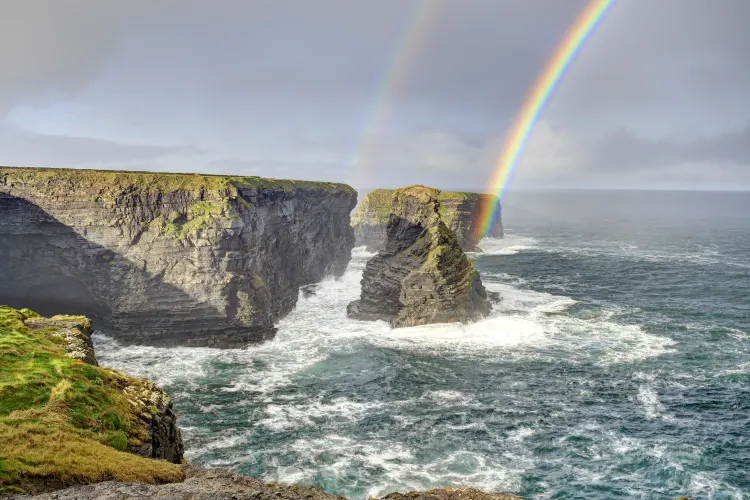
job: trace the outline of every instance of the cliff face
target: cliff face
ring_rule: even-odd
[[[294,308],[300,286],[319,281],[327,274],[340,275],[345,271],[355,241],[348,216],[356,202],[356,191],[341,184],[240,177],[75,170],[0,168],[0,303],[34,308],[46,314],[73,311],[91,316],[101,328],[122,341],[149,344],[174,344],[231,347],[272,337],[275,322]]]
[[[363,320],[385,320],[395,327],[404,327],[435,323],[476,320],[490,313],[491,305],[478,273],[467,259],[452,230],[446,226],[439,213],[439,191],[421,186],[411,186],[397,190],[393,193],[386,248],[367,263],[363,274],[361,299],[348,305],[348,316]]]
[[[500,206],[497,196],[484,194],[464,192],[444,192],[439,193],[439,211],[441,218],[446,225],[454,231],[461,247],[465,251],[478,251],[477,240],[479,212],[483,202],[488,202]],[[367,194],[352,215],[352,223],[356,240],[356,245],[366,245],[369,251],[379,251],[385,248],[387,237],[387,226],[391,209],[391,200],[394,190],[378,189]],[[494,237],[499,238],[503,236],[502,218],[498,216],[497,221],[488,235]]]
[[[58,316],[43,318],[28,309],[17,310],[0,305],[0,494],[14,491],[39,492],[75,484],[107,480],[134,481],[158,483],[182,480],[185,474],[178,465],[183,461],[183,443],[170,398],[163,390],[146,380],[129,377],[113,370],[97,367],[90,337],[92,326],[87,318],[79,316]]]

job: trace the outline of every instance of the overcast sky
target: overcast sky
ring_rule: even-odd
[[[555,46],[585,4],[582,0],[185,0],[0,0],[0,164],[225,173],[350,182],[358,188],[399,186],[418,182],[443,188],[484,189],[501,152],[508,129],[533,82]],[[515,174],[512,188],[571,187],[750,189],[750,0],[618,0],[565,75],[537,125]]]

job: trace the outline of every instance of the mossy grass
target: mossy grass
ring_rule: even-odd
[[[224,199],[238,199],[238,189],[268,189],[290,191],[301,189],[321,190],[328,192],[339,192],[356,193],[352,187],[340,183],[266,178],[253,176],[238,176],[185,173],[167,173],[109,170],[67,169],[35,167],[0,167],[0,181],[7,183],[22,183],[52,192],[76,189],[101,201],[111,202],[124,195],[135,192],[166,193],[183,191],[188,192],[206,192],[213,193]]]
[[[392,208],[392,196],[395,190],[383,189],[377,189],[367,194],[352,215],[352,225],[365,224],[387,224]],[[437,198],[440,203],[439,214],[449,226],[459,207],[447,202],[458,202],[459,206],[465,202],[475,204],[487,197],[491,197],[496,204],[498,198],[494,195],[472,192],[440,191]]]
[[[138,414],[147,410],[141,402],[130,400],[122,389],[149,390],[150,384],[146,381],[129,377],[113,370],[97,367],[66,357],[62,339],[52,337],[55,327],[33,330],[24,324],[25,319],[39,316],[28,310],[19,311],[0,305],[0,494],[20,490],[41,482],[62,485],[112,480],[158,483],[181,480],[185,475],[179,466],[163,461],[146,459],[123,451],[130,445],[138,446],[149,439],[147,429]],[[54,317],[68,320],[76,317]]]

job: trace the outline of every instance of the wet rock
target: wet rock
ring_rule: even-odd
[[[368,262],[363,273],[361,299],[348,305],[347,312],[351,318],[363,320],[385,320],[395,327],[406,327],[431,323],[466,322],[479,319],[490,313],[491,305],[478,273],[462,250],[453,231],[443,222],[439,214],[439,190],[418,186],[412,186],[394,191],[387,229],[388,237],[386,248]]]
[[[306,299],[316,295],[317,292],[319,288],[319,284],[309,284],[311,285],[306,285],[302,287],[301,288],[302,293],[304,298]]]
[[[106,482],[90,485],[73,487],[63,490],[32,497],[22,496],[10,497],[16,500],[34,498],[40,500],[118,500],[122,499],[145,500],[234,500],[238,499],[269,500],[346,500],[343,496],[330,494],[318,487],[303,485],[285,485],[268,483],[224,469],[209,469],[193,466],[185,466],[187,479],[183,482],[160,485],[153,485],[130,483]],[[382,500],[520,500],[520,497],[499,493],[487,493],[471,488],[447,488],[423,492],[391,493]]]

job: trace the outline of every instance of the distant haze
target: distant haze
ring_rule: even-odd
[[[391,187],[420,183],[448,189],[484,190],[502,148],[504,137],[537,74],[586,1],[516,0],[309,0],[132,0],[125,2],[93,0],[0,0],[0,164],[221,173],[349,182],[360,188]],[[750,2],[746,0],[625,0],[617,1],[570,68],[537,125],[513,179],[512,188],[750,189]]]

